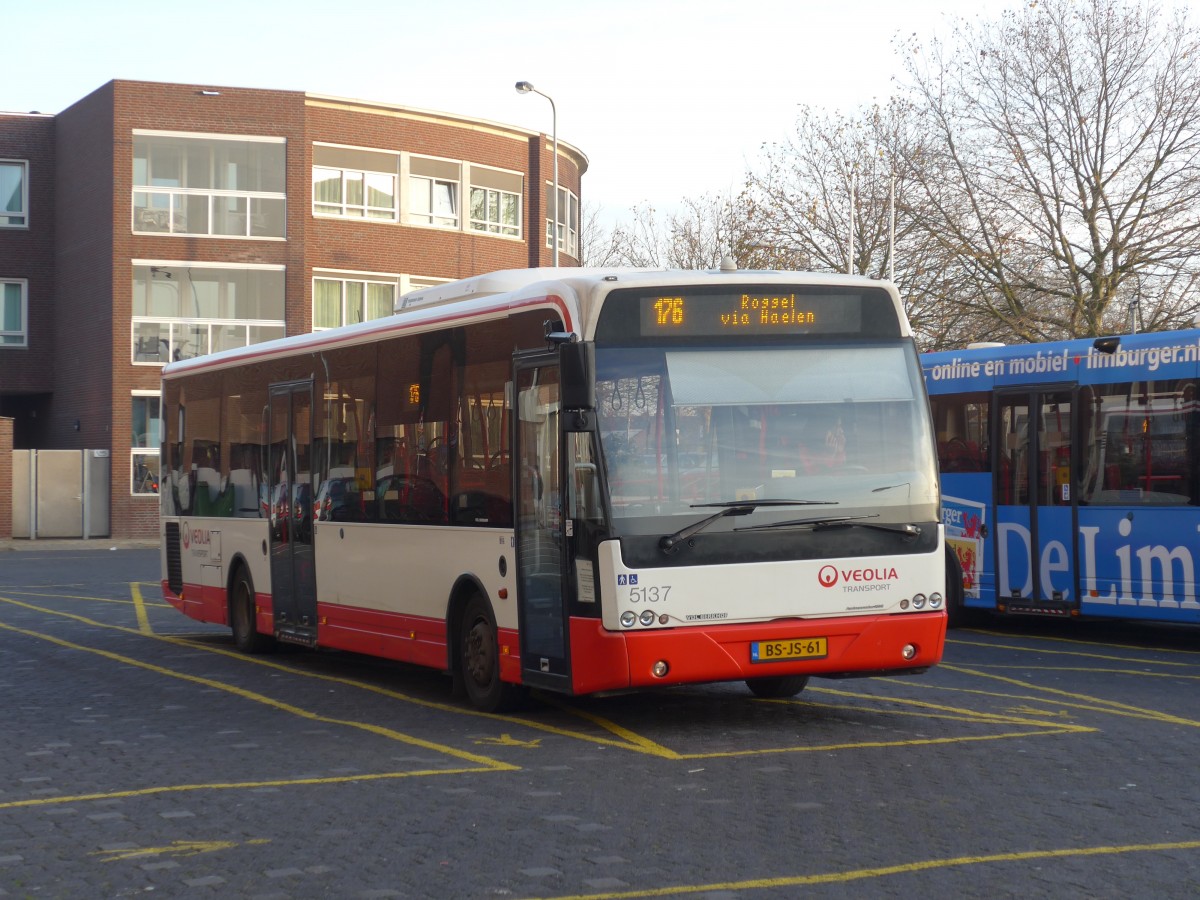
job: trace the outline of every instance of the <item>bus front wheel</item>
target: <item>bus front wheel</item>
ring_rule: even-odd
[[[523,692],[519,686],[503,682],[500,677],[497,627],[490,605],[482,596],[475,594],[468,601],[463,610],[460,631],[459,673],[462,685],[472,705],[487,712],[498,712],[513,708],[520,702]]]
[[[808,682],[808,676],[778,676],[747,679],[746,684],[754,695],[760,698],[771,699],[783,699],[792,697],[800,693],[806,686]]]
[[[243,566],[239,570],[235,578],[230,599],[230,623],[236,647],[243,652],[257,654],[267,652],[273,648],[274,642],[273,638],[258,631],[256,625],[256,613],[255,592],[248,570]]]

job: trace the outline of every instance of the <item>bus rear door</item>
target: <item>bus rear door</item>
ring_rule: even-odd
[[[996,513],[997,608],[1008,612],[1050,615],[1069,615],[1078,608],[1072,469],[1071,436],[1072,391],[1068,388],[1057,386],[997,392],[995,481]]]

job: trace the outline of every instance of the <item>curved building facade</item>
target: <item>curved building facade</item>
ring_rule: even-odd
[[[555,228],[552,137],[495,122],[392,105],[299,92],[114,80],[56,115],[0,113],[0,387],[0,450],[8,426],[16,449],[86,449],[109,461],[108,534],[115,538],[156,536],[160,369],[168,361],[390,314],[395,297],[412,289],[500,269],[552,265],[556,239],[559,265],[579,265],[580,181],[588,165],[582,151],[558,141],[558,220]]]

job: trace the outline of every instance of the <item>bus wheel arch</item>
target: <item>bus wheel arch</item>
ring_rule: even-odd
[[[274,637],[258,632],[256,625],[256,595],[250,570],[244,559],[236,558],[231,568],[229,586],[227,591],[228,603],[228,618],[236,647],[243,652],[253,654],[264,653],[274,649]]]
[[[502,681],[500,675],[500,646],[495,615],[491,604],[480,586],[468,581],[457,586],[451,601],[448,618],[450,624],[449,639],[450,663],[456,692],[466,696],[472,705],[487,712],[500,712],[518,706],[524,694],[522,687]]]
[[[946,561],[946,587],[945,606],[947,614],[947,628],[954,628],[962,627],[967,624],[971,612],[965,605],[965,592],[963,584],[963,571],[959,558],[952,548],[947,544],[945,551]]]

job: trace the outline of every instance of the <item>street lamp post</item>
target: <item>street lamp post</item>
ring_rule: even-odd
[[[538,90],[529,81],[519,81],[514,85],[518,93],[526,94],[531,92],[542,96],[550,102],[552,113],[553,171],[553,230],[552,234],[553,248],[553,267],[559,267],[559,187],[558,164],[558,149],[556,115],[556,109],[553,99],[548,95]]]

